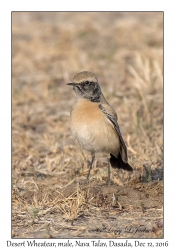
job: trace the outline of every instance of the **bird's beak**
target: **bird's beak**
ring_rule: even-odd
[[[73,82],[72,83],[68,83],[65,85],[69,85],[74,86],[77,84]]]

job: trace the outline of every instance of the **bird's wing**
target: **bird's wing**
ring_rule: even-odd
[[[123,160],[123,161],[127,163],[128,162],[127,149],[125,143],[121,134],[119,126],[117,122],[117,115],[115,111],[109,106],[110,105],[106,103],[104,104],[100,104],[99,107],[101,110],[111,122],[113,124],[114,128],[116,131],[118,135],[120,142],[121,146],[120,147],[120,153]]]

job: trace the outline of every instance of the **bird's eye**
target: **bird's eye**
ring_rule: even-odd
[[[85,84],[88,85],[91,83],[89,81],[85,81]]]

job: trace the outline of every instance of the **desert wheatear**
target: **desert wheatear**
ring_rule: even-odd
[[[121,134],[119,126],[117,122],[117,115],[113,108],[109,104],[104,97],[99,84],[96,76],[92,72],[84,71],[79,73],[74,77],[72,82],[67,84],[73,86],[73,90],[76,92],[77,101],[71,113],[71,129],[73,135],[84,150],[91,152],[92,159],[87,177],[89,180],[90,173],[95,156],[95,152],[104,152],[109,153],[108,164],[108,181],[110,181],[110,163],[113,168],[120,168],[125,170],[132,171],[132,167],[128,163],[127,149],[125,143]]]

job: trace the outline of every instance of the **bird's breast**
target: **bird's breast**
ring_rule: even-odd
[[[99,109],[99,103],[92,102],[87,100],[79,100],[76,104],[71,114],[71,128],[73,135],[77,140],[83,149],[90,151],[99,152],[105,152],[112,153],[112,151],[115,151],[117,156],[120,145],[118,136],[111,122],[103,112]]]

